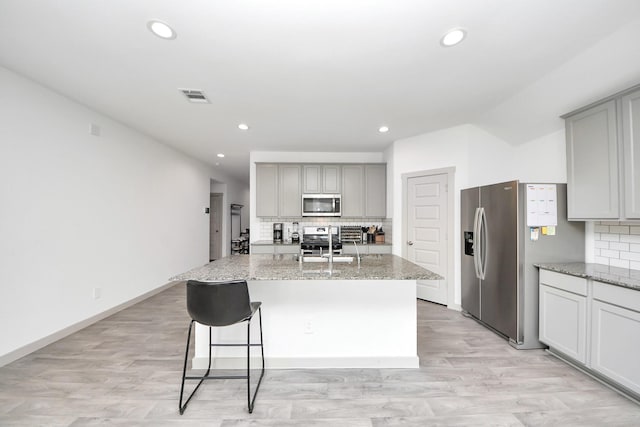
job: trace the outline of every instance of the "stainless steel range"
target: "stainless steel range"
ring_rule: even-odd
[[[331,237],[333,252],[334,255],[342,255],[342,244],[340,241],[339,227],[335,226],[304,226],[303,230],[301,246],[301,251],[303,255],[318,255],[320,256],[329,252],[329,228],[331,228]]]

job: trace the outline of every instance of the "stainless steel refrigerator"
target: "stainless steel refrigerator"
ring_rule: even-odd
[[[531,239],[531,230],[526,221],[527,203],[526,196],[526,184],[514,181],[461,190],[461,233],[463,241],[461,251],[461,298],[463,313],[468,314],[506,338],[513,347],[520,349],[542,348],[546,346],[538,341],[538,271],[534,264],[544,262],[571,262],[584,261],[584,222],[567,221],[566,200],[566,184],[556,184],[557,194],[557,224],[554,235],[539,235],[537,240]]]

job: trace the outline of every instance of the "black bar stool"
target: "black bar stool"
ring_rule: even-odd
[[[202,282],[191,280],[187,282],[187,310],[192,320],[189,326],[180,394],[179,408],[180,414],[183,414],[189,402],[204,380],[215,379],[247,379],[247,394],[248,412],[252,414],[257,393],[264,375],[265,365],[262,333],[261,302],[250,302],[247,282],[242,280],[223,282]],[[213,346],[230,347],[247,347],[247,375],[219,376],[210,376],[212,355],[211,349]],[[209,327],[209,362],[207,370],[204,376],[186,376],[187,364],[191,334],[194,321]],[[247,322],[247,343],[233,344],[212,344],[212,327],[217,327],[233,325],[242,322]],[[250,389],[250,346],[261,346],[262,365],[261,374],[252,397]],[[260,344],[250,344],[250,330],[251,320],[256,311],[258,312],[260,328]],[[183,405],[183,399],[185,380],[200,380]]]

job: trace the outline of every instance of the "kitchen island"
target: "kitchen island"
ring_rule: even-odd
[[[440,276],[395,255],[368,255],[349,263],[301,263],[295,254],[255,255],[255,254],[226,257],[171,278],[178,281],[195,280],[206,281],[247,280],[252,300],[263,302],[263,327],[267,368],[417,368],[419,363],[417,351],[416,280],[439,280]],[[242,367],[243,350],[230,348],[215,348],[214,368]],[[208,333],[205,327],[197,327],[196,332],[196,350],[193,362],[196,368],[206,366]],[[240,342],[245,333],[243,325],[216,330],[217,340],[221,342]],[[252,323],[252,336],[257,336],[257,322]]]

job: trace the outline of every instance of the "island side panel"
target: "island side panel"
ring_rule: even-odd
[[[263,325],[266,365],[268,369],[302,368],[416,368],[420,365],[417,353],[417,331],[416,280],[286,280],[282,281],[249,281],[251,300],[263,302]],[[240,348],[214,348],[214,368],[244,368],[245,350]],[[196,337],[196,352],[193,362],[195,368],[206,368],[208,335],[203,327],[199,327]],[[226,342],[242,342],[246,333],[246,325],[235,326],[214,331],[214,338]],[[258,337],[258,323],[256,317],[252,325],[252,337]],[[257,367],[259,352],[254,349],[252,365]]]

